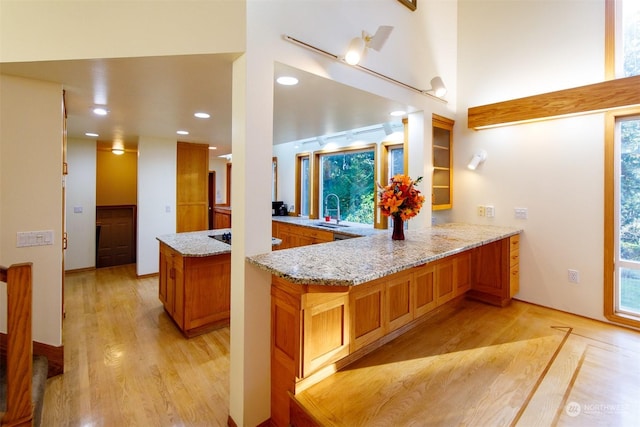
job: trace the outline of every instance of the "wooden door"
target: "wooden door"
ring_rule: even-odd
[[[176,232],[208,230],[208,194],[207,190],[208,172],[208,145],[178,142],[177,147],[177,182],[176,209],[177,216]]]
[[[135,206],[97,206],[96,213],[97,231],[96,236],[97,242],[96,267],[99,268],[127,264],[135,262]]]

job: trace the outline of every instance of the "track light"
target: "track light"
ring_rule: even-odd
[[[440,98],[446,95],[447,91],[446,87],[441,77],[437,76],[431,80],[431,89],[428,91],[432,92],[435,96]]]
[[[367,50],[369,48],[380,51],[388,38],[394,27],[392,26],[380,26],[373,36],[362,30],[362,36],[354,38],[351,40],[344,58],[345,62],[351,65],[356,65],[360,62]]]
[[[477,167],[486,160],[487,156],[487,152],[485,150],[481,150],[476,152],[467,166],[469,170],[476,170]]]

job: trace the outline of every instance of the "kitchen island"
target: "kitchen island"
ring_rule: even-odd
[[[186,337],[192,337],[228,324],[230,317],[230,297],[231,269],[230,264],[231,244],[225,242],[223,237],[230,236],[231,228],[171,234],[156,237],[159,243],[159,297],[167,313]],[[281,242],[277,239],[272,239],[275,246]]]
[[[408,230],[404,241],[391,241],[390,232],[352,239],[277,251],[246,258],[249,262],[272,273],[271,421],[278,426],[287,426],[289,422],[289,394],[296,394],[416,326],[438,307],[455,298],[467,296],[500,306],[507,305],[519,288],[519,228],[459,224],[446,224],[419,230]]]

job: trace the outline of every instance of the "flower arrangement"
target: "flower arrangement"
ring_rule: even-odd
[[[379,206],[383,215],[387,216],[391,216],[395,219],[407,220],[417,215],[422,207],[425,197],[414,185],[422,181],[422,176],[414,180],[405,175],[399,174],[391,178],[389,184],[383,187],[379,183]]]

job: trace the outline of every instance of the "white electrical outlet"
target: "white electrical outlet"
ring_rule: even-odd
[[[480,205],[478,206],[477,207],[477,215],[482,217],[485,216],[485,207]]]
[[[571,283],[579,283],[579,271],[571,269],[569,269],[568,272],[568,281]]]
[[[514,208],[514,217],[517,219],[527,219],[528,217],[528,209],[526,208]]]
[[[484,207],[485,211],[485,216],[488,217],[492,218],[495,217],[495,210],[494,206],[490,205]]]

